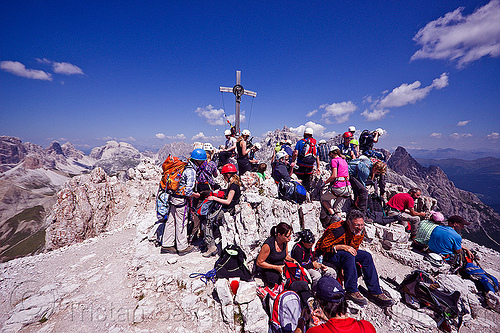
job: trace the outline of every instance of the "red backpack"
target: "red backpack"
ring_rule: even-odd
[[[309,285],[311,282],[307,274],[307,273],[303,267],[293,262],[289,262],[285,261],[284,274],[286,280],[285,285],[285,289],[288,289],[291,284],[292,283],[296,281],[306,281]]]

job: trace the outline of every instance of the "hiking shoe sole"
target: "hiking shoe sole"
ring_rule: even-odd
[[[161,247],[160,253],[163,254],[177,254],[177,252],[175,248],[175,247],[171,246],[173,247]]]
[[[181,251],[178,251],[178,255],[181,256],[183,256],[190,253],[197,251],[196,247],[195,247],[191,245],[189,246],[185,249]]]

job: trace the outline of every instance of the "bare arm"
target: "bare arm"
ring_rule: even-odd
[[[330,183],[336,179],[337,177],[337,168],[332,168],[332,172],[330,177],[324,182],[325,185]]]
[[[230,190],[228,194],[227,198],[224,199],[216,197],[217,196],[211,196],[207,197],[207,200],[211,200],[215,201],[224,205],[229,205],[231,202],[234,196],[235,192],[234,190]]]
[[[265,261],[269,255],[270,253],[270,248],[268,244],[264,244],[261,249],[256,261],[257,266],[258,266],[264,269],[273,269],[281,273],[283,272],[283,266],[275,265],[270,264]]]
[[[411,208],[409,208],[410,215],[414,216],[425,217],[426,213],[424,212],[416,212],[412,206]]]
[[[242,149],[242,154],[243,156],[247,155],[249,151],[247,149],[247,144],[245,140],[241,140],[240,143],[240,145]]]

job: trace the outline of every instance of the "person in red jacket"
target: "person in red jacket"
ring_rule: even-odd
[[[325,323],[308,329],[306,333],[376,333],[374,326],[369,322],[365,320],[356,320],[347,316],[347,303],[344,290],[338,281],[332,277],[328,276],[323,276],[318,282],[316,296],[320,307],[313,312],[313,316],[325,321]]]

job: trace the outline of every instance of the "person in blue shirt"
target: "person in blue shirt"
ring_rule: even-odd
[[[465,226],[471,223],[457,215],[453,215],[448,220],[448,226],[439,225],[435,227],[431,234],[428,245],[430,251],[443,255],[448,260],[465,251],[468,257],[473,258],[473,254],[469,250],[462,247],[462,238],[459,233]]]

